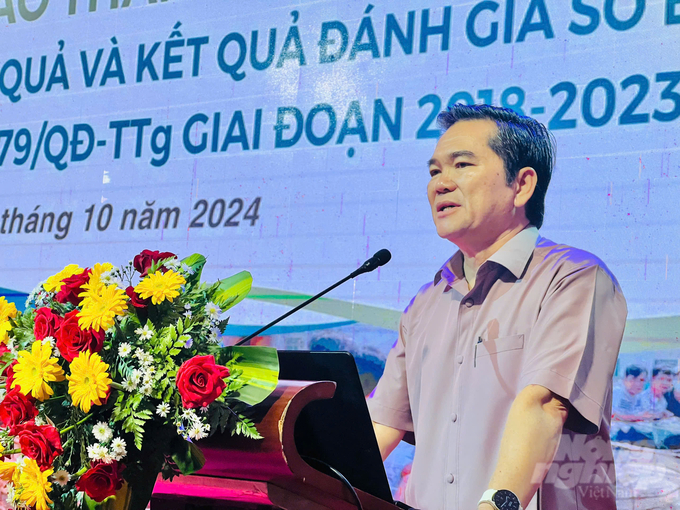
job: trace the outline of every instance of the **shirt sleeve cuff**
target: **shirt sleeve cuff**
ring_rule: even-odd
[[[574,416],[570,411],[565,427],[577,433],[596,434],[599,430],[603,415],[603,407],[594,400],[589,397],[575,384],[574,380],[563,376],[549,369],[540,369],[523,375],[520,381],[520,389],[530,385],[541,385],[561,397],[568,400],[574,410],[576,410],[579,416]]]
[[[401,411],[387,407],[382,405],[374,399],[368,399],[367,402],[369,411],[372,421],[390,427],[400,430],[409,432],[413,432],[414,430],[410,411]]]

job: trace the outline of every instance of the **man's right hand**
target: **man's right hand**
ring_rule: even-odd
[[[400,430],[374,422],[372,422],[382,459],[384,461],[399,443],[405,434],[405,431]]]

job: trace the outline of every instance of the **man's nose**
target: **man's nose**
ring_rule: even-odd
[[[437,194],[441,194],[450,192],[456,190],[457,186],[455,182],[449,173],[445,171],[441,171],[438,175],[435,184],[435,190]]]

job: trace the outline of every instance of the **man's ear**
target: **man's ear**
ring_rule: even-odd
[[[537,185],[537,172],[531,167],[524,167],[519,170],[514,183],[515,195],[514,206],[517,208],[524,207],[534,193]]]

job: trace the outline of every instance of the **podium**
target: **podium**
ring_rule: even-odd
[[[176,477],[172,482],[158,479],[151,502],[151,510],[266,509],[303,510],[394,510],[398,508],[392,500],[354,361],[350,353],[292,351],[279,351],[280,379],[277,388],[266,400],[251,409],[252,417],[264,439],[256,440],[218,434],[197,443],[205,455],[206,465],[194,475]]]

